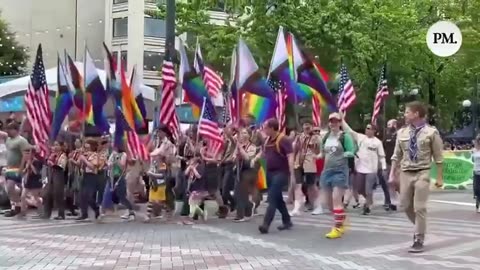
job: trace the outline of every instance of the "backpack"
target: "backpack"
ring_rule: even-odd
[[[281,151],[280,144],[281,140],[285,137],[285,134],[281,133],[277,136],[277,137],[275,141],[275,146],[276,146],[275,148],[278,153],[284,156],[284,155]],[[266,147],[270,138],[268,136],[265,141],[264,148]]]
[[[346,145],[345,134],[343,131],[340,135],[339,140],[344,150],[344,152],[347,147]],[[356,141],[354,139],[353,141],[353,155],[356,156],[356,154],[358,151],[358,145]],[[322,141],[322,146],[325,145],[326,141],[328,138],[330,134],[330,132],[329,130],[323,138]]]

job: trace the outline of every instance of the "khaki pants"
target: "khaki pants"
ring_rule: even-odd
[[[415,237],[420,240],[424,241],[426,230],[426,217],[427,211],[426,207],[430,191],[430,183],[429,170],[424,170],[420,171],[402,171],[400,174],[400,203],[410,221],[415,225]]]

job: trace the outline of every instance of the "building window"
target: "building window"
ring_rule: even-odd
[[[115,4],[119,4],[126,3],[129,1],[127,0],[114,0],[113,3]]]
[[[127,59],[128,54],[127,51],[121,51],[121,61],[123,65],[123,67],[126,71],[127,69],[127,61],[128,57]],[[115,61],[119,60],[118,59],[118,51],[114,51],[113,50],[112,55]]]
[[[160,19],[151,18],[145,17],[144,20],[144,36],[148,37],[165,38],[166,36],[166,32],[165,21]]]
[[[128,36],[128,18],[126,17],[124,18],[114,18],[113,21],[113,37],[124,37]]]
[[[164,56],[163,53],[150,51],[144,51],[144,70],[149,71],[160,71],[163,61]]]

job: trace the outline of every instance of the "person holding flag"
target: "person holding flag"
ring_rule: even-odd
[[[260,233],[265,234],[267,233],[275,215],[276,210],[278,209],[282,216],[282,225],[278,227],[278,230],[288,230],[292,228],[293,224],[284,200],[282,193],[284,189],[288,184],[289,175],[294,180],[294,157],[291,140],[289,139],[283,134],[279,132],[279,123],[277,119],[272,118],[266,122],[263,130],[267,136],[263,149],[252,161],[253,165],[259,160],[262,155],[265,157],[267,170],[268,194],[268,204],[263,223],[259,228]]]

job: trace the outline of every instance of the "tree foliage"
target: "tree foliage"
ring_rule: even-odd
[[[177,1],[177,33],[189,33],[199,38],[206,61],[225,74],[228,74],[231,51],[240,36],[245,39],[262,70],[268,70],[278,28],[281,25],[291,32],[317,57],[319,61],[335,78],[342,61],[346,64],[357,91],[357,104],[349,115],[353,122],[362,125],[371,113],[380,70],[383,63],[387,63],[388,85],[391,93],[400,89],[406,92],[415,87],[419,89],[419,98],[432,106],[431,114],[439,126],[446,128],[451,126],[452,112],[457,109],[461,109],[460,101],[471,98],[476,76],[480,70],[480,57],[478,45],[480,41],[480,1],[472,0],[412,0],[408,1],[388,0],[341,0],[271,1],[266,0],[246,1],[224,0],[228,14],[225,19],[225,26],[211,25],[210,20],[211,10],[220,1],[190,1],[186,3]],[[426,47],[426,34],[429,27],[438,20],[449,20],[454,22],[460,27],[463,37],[462,49],[454,56],[447,58],[436,57]],[[397,103],[392,95],[387,104],[387,116],[392,117],[397,115]],[[165,13],[164,7],[160,6],[158,11],[149,14],[161,18]]]
[[[9,31],[7,23],[4,20],[0,19],[0,76],[10,75],[14,75],[23,73],[25,68],[28,57],[24,49],[26,49],[15,40],[15,34]]]

